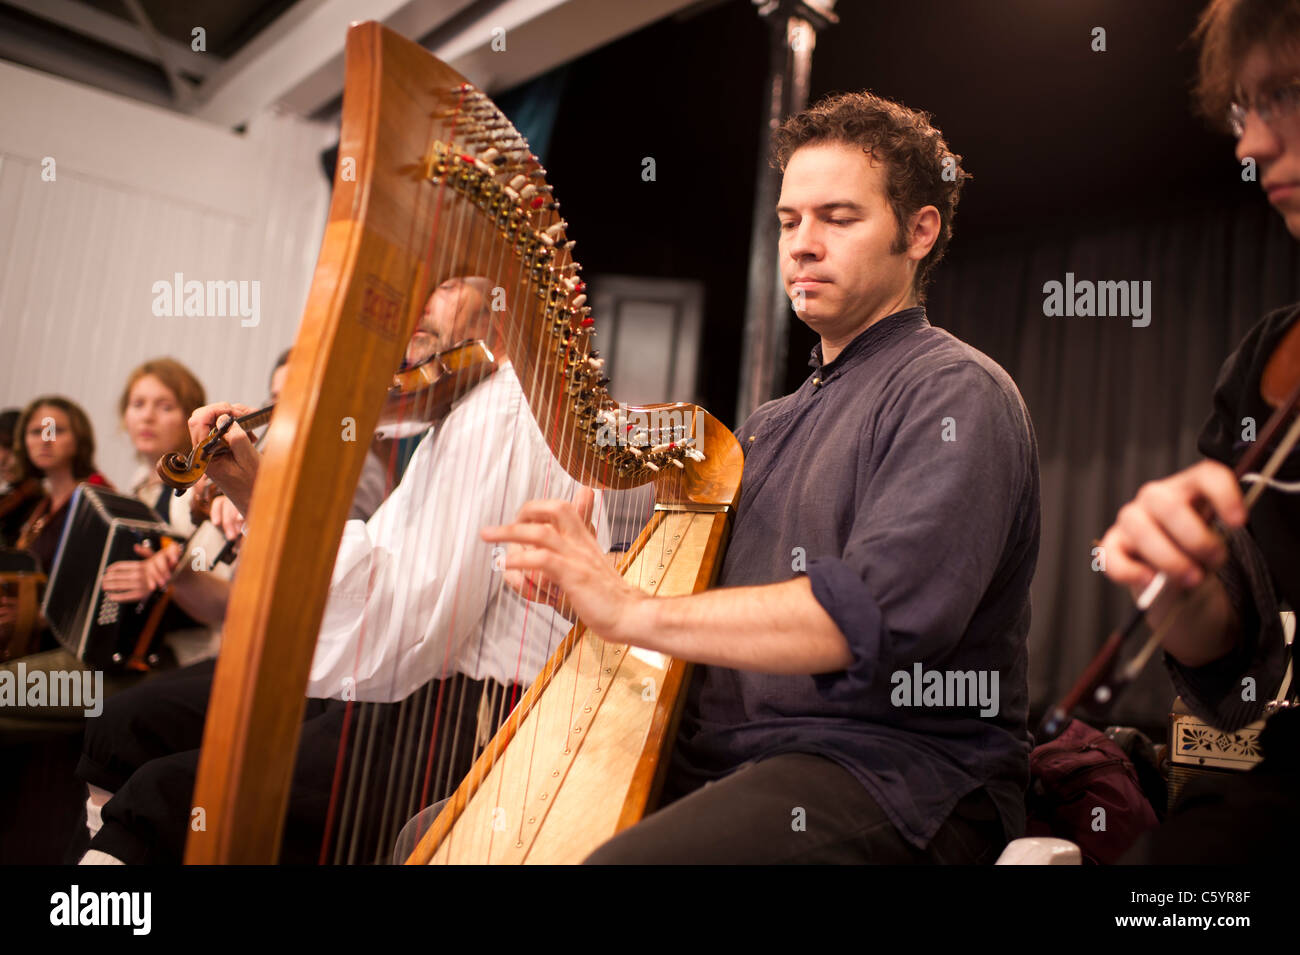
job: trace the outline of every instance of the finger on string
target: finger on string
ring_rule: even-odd
[[[229,403],[221,402],[200,407],[192,414],[189,420],[189,426],[192,434],[197,431],[200,436],[204,436],[218,425],[218,421],[224,416],[239,416],[235,406]]]
[[[535,547],[551,549],[557,541],[555,528],[536,523],[515,523],[508,525],[485,527],[480,530],[480,535],[483,540],[490,543],[506,542],[511,543],[528,544]],[[509,552],[506,559],[509,560]]]
[[[516,552],[506,555],[503,562],[503,569],[508,570],[514,569],[524,571],[540,571],[550,579],[555,580],[554,573],[547,570],[548,567],[554,569],[559,556],[544,548],[536,548],[529,550]]]
[[[575,494],[574,502],[583,523],[591,525],[595,499],[595,490],[579,484]]]
[[[580,516],[576,507],[571,502],[555,499],[529,501],[520,507],[516,520],[522,522],[549,523],[566,533],[590,533],[590,525]]]

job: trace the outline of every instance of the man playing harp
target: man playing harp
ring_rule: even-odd
[[[718,589],[687,597],[651,598],[608,569],[579,509],[560,501],[532,501],[509,526],[484,529],[484,540],[529,546],[508,556],[506,566],[548,592],[563,592],[582,621],[610,642],[636,645],[697,663],[659,810],[612,839],[590,856],[592,862],[990,862],[1023,825],[1028,763],[1026,637],[1039,531],[1038,455],[1027,412],[1012,381],[993,360],[929,324],[923,305],[926,281],[947,244],[964,173],[928,116],[866,93],[838,96],[789,119],[776,136],[776,159],[785,173],[779,205],[781,274],[797,313],[819,336],[810,376],[795,393],[760,407],[737,432],[746,453],[742,492]]]
[[[511,512],[531,496],[574,493],[578,487],[555,461],[529,411],[508,359],[466,393],[416,450],[399,485],[368,522],[348,521],[340,546],[311,675],[281,859],[287,862],[314,862],[320,855],[342,738],[348,742],[349,758],[390,766],[400,721],[396,707],[379,707],[361,741],[355,717],[348,741],[344,700],[387,702],[405,700],[432,681],[460,674],[475,682],[432,694],[442,729],[431,752],[443,785],[454,785],[513,701],[511,689],[530,682],[569,626],[556,612],[526,603],[491,573],[492,548],[476,539],[476,529]],[[87,862],[179,863],[190,824],[191,798],[212,675],[210,668],[199,674],[153,680],[109,701],[102,718],[92,726],[78,773],[86,782],[110,792]],[[500,360],[505,340],[500,320],[488,307],[489,282],[473,277],[447,280],[432,293],[408,350],[408,360],[418,360],[466,339],[481,339]],[[372,799],[388,785],[382,777],[351,824],[361,828],[366,849],[344,860],[388,861],[397,829],[422,805],[381,805]],[[232,454],[214,459],[208,473],[243,513],[247,510],[259,456],[236,424],[226,435]],[[191,420],[192,432],[203,438],[221,415],[249,410],[221,403],[198,410]],[[403,772],[402,793],[427,769],[422,763]]]

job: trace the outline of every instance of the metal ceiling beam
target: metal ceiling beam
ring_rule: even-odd
[[[165,43],[165,38],[161,36],[153,25],[139,0],[122,0],[149,44],[168,81],[177,108],[184,109],[192,100],[193,88],[173,64]]]
[[[337,99],[342,92],[343,64],[342,33],[340,33],[337,51],[314,71],[282,96],[279,103],[282,108],[299,115],[311,116]],[[417,39],[424,37],[481,0],[413,0],[384,20],[385,25],[406,37]]]
[[[17,32],[0,32],[0,59],[19,64],[112,93],[161,107],[174,108],[174,103],[166,87],[151,83],[74,51],[40,43]]]
[[[162,67],[175,88],[178,73],[205,77],[188,104],[168,101],[157,89],[144,87],[138,80],[115,74],[107,64],[83,63],[69,50],[0,37],[0,56],[157,105],[182,108],[197,118],[225,127],[236,127],[273,105],[301,115],[310,115],[334,101],[342,92],[343,48],[348,23],[374,19],[411,38],[429,38],[432,51],[490,93],[516,85],[660,19],[697,4],[698,0],[642,0],[632,3],[601,0],[300,0],[227,60],[194,51],[180,42],[157,36],[151,38],[134,25],[73,0],[0,0],[6,4]],[[498,27],[505,30],[506,51],[492,49]]]
[[[194,116],[219,125],[236,127],[278,101],[342,50],[348,24],[355,21],[384,20],[407,4],[410,0],[301,0],[256,35],[202,85],[198,104],[190,110]]]
[[[347,23],[358,20],[379,20],[407,37],[422,38],[456,18],[454,33],[436,35],[430,50],[489,93],[514,86],[649,24],[696,4],[697,0],[639,0],[635,3],[606,0],[507,0],[501,3],[477,3],[472,0],[302,0],[230,60],[225,68],[200,91],[208,100],[193,110],[195,116],[232,127],[274,103],[299,115],[311,115],[340,96],[343,80],[343,47]],[[505,29],[506,51],[493,50],[494,29]],[[471,8],[477,5],[485,11],[477,17]]]
[[[152,62],[159,62],[159,58],[148,38],[135,24],[73,0],[0,0],[4,4],[114,48]],[[217,70],[225,62],[221,58],[193,51],[189,45],[165,38],[159,39],[171,64],[181,72],[203,78]]]

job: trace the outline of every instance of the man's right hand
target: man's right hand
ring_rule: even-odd
[[[224,439],[231,453],[214,456],[209,462],[206,473],[242,514],[247,515],[252,492],[260,461],[260,455],[245,432],[235,423],[225,433]],[[196,409],[188,422],[192,443],[197,447],[205,440],[212,430],[222,422],[227,415],[238,417],[256,410],[240,404],[216,403]]]
[[[1135,600],[1159,573],[1164,573],[1173,586],[1152,610],[1155,624],[1173,609],[1173,593],[1197,586],[1221,566],[1228,557],[1224,540],[1210,526],[1205,515],[1212,512],[1226,528],[1243,527],[1247,516],[1239,484],[1232,470],[1220,463],[1206,460],[1164,479],[1143,485],[1134,499],[1121,508],[1115,522],[1100,541],[1106,577],[1129,588]],[[1166,650],[1191,667],[1217,659],[1232,649],[1237,640],[1236,621],[1222,585],[1216,580],[1203,612],[1194,620],[1179,621],[1163,641]]]
[[[1185,588],[1196,586],[1208,574],[1220,567],[1228,555],[1222,540],[1209,525],[1203,511],[1207,504],[1226,527],[1239,527],[1245,524],[1246,513],[1238,481],[1230,468],[1209,459],[1162,480],[1144,484],[1134,499],[1120,509],[1115,523],[1100,542],[1105,556],[1105,573],[1112,581],[1129,586],[1136,597],[1160,571],[1173,582]]]

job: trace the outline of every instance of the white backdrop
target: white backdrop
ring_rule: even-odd
[[[329,190],[317,157],[337,136],[337,127],[268,112],[250,124],[245,135],[0,62],[0,407],[21,406],[40,393],[63,394],[84,406],[94,423],[100,469],[122,488],[136,466],[116,413],[117,400],[129,370],[149,357],[172,356],[189,366],[204,384],[209,400],[262,401],[274,356],[293,342],[325,223]],[[188,280],[260,282],[260,321],[246,328],[239,317],[158,317],[153,314],[155,281],[171,282],[178,271]],[[46,182],[41,173],[52,166],[55,179]]]

